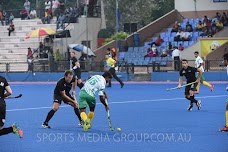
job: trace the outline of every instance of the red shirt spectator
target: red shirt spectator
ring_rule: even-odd
[[[164,43],[164,40],[159,36],[161,35],[159,35],[155,42],[155,43],[156,46],[160,46],[163,41]]]

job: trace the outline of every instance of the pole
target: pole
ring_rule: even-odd
[[[116,35],[119,31],[119,27],[120,29],[119,24],[119,17],[120,13],[119,15],[119,9],[118,0],[116,0]],[[116,37],[116,53],[119,52],[118,48],[118,44],[117,35]]]
[[[89,48],[88,43],[88,2],[86,5],[86,43],[87,47],[86,45],[87,49],[87,62],[88,60],[88,46]]]

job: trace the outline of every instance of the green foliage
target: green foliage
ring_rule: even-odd
[[[114,40],[123,40],[127,38],[128,34],[124,32],[121,31],[121,32],[114,34],[111,38],[107,38],[104,43],[103,45],[108,43]]]
[[[54,59],[55,61],[59,61],[63,60],[63,58],[61,54],[60,53],[59,49],[57,48],[54,54]]]
[[[119,0],[119,6],[121,17],[120,15],[121,21],[121,26],[123,30],[123,27],[124,23],[138,23],[138,27],[140,28],[151,22],[164,15],[168,12],[174,9],[174,0]],[[115,31],[116,25],[116,17],[115,19],[116,11],[116,0],[104,0],[105,9],[105,13],[107,22],[107,28],[112,28],[114,32]]]

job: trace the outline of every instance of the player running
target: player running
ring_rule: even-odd
[[[200,78],[200,83],[198,83],[197,87],[196,88],[196,92],[194,93],[198,94],[200,89],[200,84],[201,83],[204,85],[209,87],[211,92],[214,90],[214,86],[209,83],[206,81],[205,80],[204,76],[203,74],[204,70],[203,66],[204,62],[200,56],[199,57],[199,53],[200,52],[196,51],[194,53],[196,59],[195,60],[195,67],[201,70],[202,71],[202,75],[201,80]],[[198,72],[197,74],[196,78],[198,76]]]
[[[78,118],[80,122],[82,121],[80,115],[79,109],[78,108],[78,104],[75,97],[76,93],[76,87],[77,83],[74,77],[73,76],[73,72],[69,70],[68,70],[64,72],[64,77],[62,78],[58,81],[54,90],[54,98],[53,107],[49,112],[45,120],[42,125],[43,128],[51,128],[48,124],[48,123],[52,117],[53,117],[55,113],[59,108],[60,105],[62,101],[66,104],[67,104],[71,105],[74,109],[74,111]],[[72,87],[73,84],[73,87],[72,96],[70,95],[70,91]]]
[[[98,92],[99,90],[98,96],[99,94],[100,98],[101,103],[105,106],[106,112],[109,108],[105,101],[105,97],[106,99],[108,98],[107,95],[104,90],[105,90],[106,83],[110,81],[112,77],[111,72],[110,74],[107,70],[102,76],[98,75],[96,75],[92,76],[89,80],[87,80],[80,92],[79,95],[79,108],[81,112],[81,117],[84,122],[83,129],[85,131],[87,131],[91,126],[90,124],[94,116],[94,112],[96,104],[95,94],[97,90]],[[86,113],[86,107],[89,106],[90,110],[87,117]]]
[[[228,101],[227,99],[226,106],[226,112],[225,113],[226,123],[225,127],[220,129],[219,131],[223,131],[222,132],[226,131],[227,133],[228,129]],[[227,67],[228,65],[228,53],[224,54],[224,63]],[[228,73],[228,68],[227,70],[227,75]]]
[[[12,126],[7,128],[3,128],[5,122],[6,112],[6,104],[4,98],[6,98],[12,94],[12,92],[11,88],[8,83],[6,79],[4,77],[0,76],[0,136],[5,135],[11,133],[13,133],[17,135],[21,138],[22,138],[23,134],[23,132],[19,127],[18,128],[16,123],[12,124]]]
[[[183,81],[183,76],[185,76],[187,80],[187,84],[190,83],[194,83],[191,85],[189,85],[185,87],[185,98],[190,101],[190,104],[188,108],[188,111],[191,111],[193,107],[193,103],[196,103],[199,111],[201,108],[201,101],[194,98],[194,92],[196,89],[197,83],[199,83],[202,75],[202,71],[199,69],[192,67],[191,68],[188,64],[188,61],[185,59],[183,59],[182,62],[182,69],[180,70],[180,74],[178,88],[181,88]],[[198,72],[200,73],[196,79],[195,73]]]
[[[74,72],[74,76],[76,77],[77,81],[77,86],[81,89],[84,85],[84,84],[81,79],[81,70],[80,65],[76,57],[75,56],[75,52],[71,52],[70,57],[71,55],[71,64],[73,72]]]

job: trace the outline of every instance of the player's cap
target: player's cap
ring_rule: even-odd
[[[110,72],[106,71],[107,72],[104,72],[102,76],[105,78],[107,77],[111,79],[112,79],[112,74]]]

